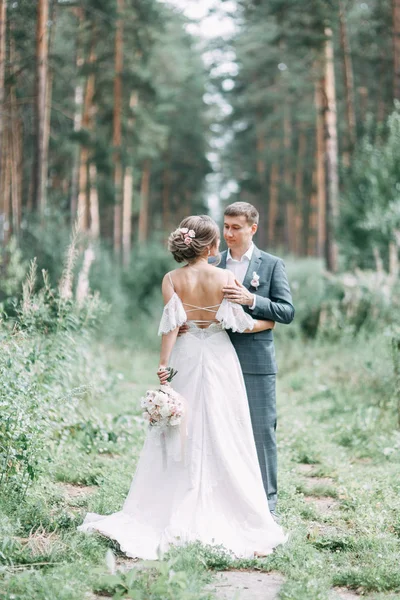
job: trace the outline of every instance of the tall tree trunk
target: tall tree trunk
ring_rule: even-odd
[[[259,189],[259,207],[258,205],[260,220],[259,219],[258,237],[258,241],[261,247],[265,247],[266,243],[266,224],[267,206],[265,206],[266,200],[266,172],[265,149],[265,134],[258,129],[256,143],[256,154],[257,158],[256,163],[256,170],[258,175]]]
[[[279,179],[279,164],[275,159],[271,166],[269,186],[269,200],[268,223],[268,242],[269,246],[274,247],[276,244],[276,226],[278,214],[278,209],[279,189],[278,185]],[[271,146],[276,148],[277,144],[273,140]]]
[[[123,263],[125,267],[129,266],[131,250],[131,238],[132,206],[133,180],[133,170],[132,166],[128,166],[125,170],[124,179],[123,207],[122,224],[122,237],[123,259]]]
[[[306,254],[305,247],[303,242],[304,236],[302,235],[304,227],[303,219],[304,211],[304,192],[303,188],[304,182],[304,170],[305,172],[304,164],[307,147],[307,137],[303,128],[301,126],[299,134],[298,149],[296,170],[295,183],[296,196],[295,213],[295,245],[294,250],[296,254]]]
[[[289,106],[287,103],[284,110],[284,172],[283,176],[285,196],[285,236],[286,246],[290,253],[295,253],[295,239],[296,235],[295,220],[295,208],[293,203],[291,159],[292,133],[292,128],[290,110]]]
[[[36,148],[33,177],[34,181],[34,205],[43,214],[46,203],[46,184],[47,174],[43,171],[46,164],[45,133],[46,113],[46,105],[48,78],[48,32],[49,10],[49,0],[38,0],[37,7],[36,50],[36,87],[35,102]]]
[[[84,95],[84,86],[83,79],[80,73],[84,63],[83,46],[84,11],[80,6],[73,9],[78,20],[78,32],[76,40],[76,66],[78,73],[77,83],[75,87],[75,93],[74,98],[75,102],[74,123],[74,132],[81,132],[82,124],[83,101]],[[74,222],[77,213],[79,189],[80,157],[80,144],[76,143],[75,147],[73,167],[72,169],[71,192],[70,208],[71,222]]]
[[[345,8],[343,0],[339,0],[340,39],[343,58],[343,66],[346,106],[347,136],[347,146],[343,154],[343,161],[346,167],[350,165],[350,155],[355,145],[356,139],[356,121],[354,95],[354,80],[350,45],[347,27]]]
[[[377,109],[376,117],[378,122],[382,123],[385,121],[388,111],[387,103],[384,92],[386,85],[386,78],[387,74],[386,69],[387,58],[384,52],[381,52],[380,55],[381,66],[379,70],[379,87],[381,91],[378,98],[377,103],[378,104]],[[394,102],[390,102],[389,106],[389,110],[391,110]]]
[[[393,94],[395,99],[400,100],[400,0],[392,0],[392,8],[393,30],[393,61],[394,65],[393,82]]]
[[[88,231],[89,229],[91,208],[90,203],[90,192],[88,188],[89,150],[88,146],[82,146],[80,154],[80,158],[78,206],[79,226],[82,231]],[[90,70],[86,82],[83,107],[81,127],[89,132],[92,131],[94,124],[94,115],[95,109],[93,101],[95,90],[95,83],[94,64],[96,59],[95,50],[95,31],[93,27],[90,52],[88,62]]]
[[[339,213],[339,185],[338,162],[337,123],[336,97],[335,86],[334,63],[334,55],[332,35],[332,29],[326,28],[325,33],[326,37],[325,48],[325,92],[326,106],[324,114],[326,139],[325,138],[327,177],[327,199],[326,230],[326,252],[325,250],[326,263],[328,270],[332,272],[337,272],[338,266],[338,249],[335,237],[336,233],[336,229]]]
[[[4,102],[5,104],[5,77],[6,55],[6,35],[7,27],[6,29],[7,15],[7,0],[0,0],[0,165],[2,165],[2,159],[4,139],[3,136],[4,131],[5,113]]]
[[[124,0],[117,0],[117,7],[118,15],[116,27],[115,42],[115,52],[114,56],[115,62],[114,91],[113,137],[114,155],[114,191],[115,195],[114,216],[114,252],[117,258],[121,252],[122,222],[121,224],[122,216],[123,174],[121,158],[121,149],[122,133],[121,129],[122,109],[122,81],[123,59],[123,19],[122,15],[124,8]]]
[[[140,210],[139,214],[138,237],[139,243],[145,243],[148,238],[148,228],[149,206],[150,175],[151,169],[151,163],[149,159],[144,161],[142,172],[140,198]]]
[[[163,173],[162,203],[163,209],[163,229],[165,233],[168,233],[170,228],[171,220],[170,191],[171,180],[169,167],[168,156],[165,160],[165,165]]]
[[[12,230],[14,235],[19,235],[21,212],[20,178],[21,166],[20,130],[15,79],[18,68],[18,59],[13,36],[14,35],[10,34],[9,55],[11,82],[9,90],[9,123],[8,127],[9,137],[9,146],[11,173],[10,172],[11,182],[11,196],[12,218]]]
[[[10,85],[10,103],[9,144],[11,171],[11,195],[12,217],[12,228],[13,234],[18,236],[20,227],[21,211],[20,180],[21,162],[21,157],[20,138],[19,133],[20,133],[15,84]],[[11,38],[10,43],[10,61],[13,72],[16,67],[16,55],[14,42]]]
[[[43,195],[42,212],[47,202],[47,186],[49,166],[48,165],[49,150],[51,126],[52,87],[53,89],[54,70],[48,62],[47,69],[47,78],[45,94],[45,99],[43,121],[43,144],[42,171],[41,176]],[[54,46],[56,30],[57,12],[57,2],[50,0],[51,4],[50,27],[48,42],[48,55],[50,55]]]
[[[362,122],[365,122],[368,110],[368,88],[365,86],[360,86],[356,89],[358,89],[358,94],[360,98],[360,115]]]
[[[318,233],[319,215],[317,182],[318,178],[318,165],[317,153],[316,151],[315,162],[315,166],[312,177],[312,190],[310,198],[308,216],[308,227],[309,233],[306,247],[308,256],[317,256],[318,252]]]
[[[326,186],[325,163],[325,143],[324,120],[324,109],[325,105],[324,98],[324,88],[325,84],[323,78],[319,78],[315,84],[316,127],[316,186],[317,208],[317,255],[322,258],[325,254],[326,234]]]
[[[98,239],[100,235],[100,221],[99,204],[97,184],[97,172],[96,165],[92,162],[89,166],[89,184],[90,188],[89,195],[90,228],[90,234],[93,239]]]
[[[129,165],[125,168],[123,187],[123,192],[122,223],[122,250],[123,266],[128,267],[130,263],[132,238],[132,207],[133,185],[133,165]],[[136,118],[134,112],[138,104],[138,93],[136,90],[131,92],[129,101],[130,115],[128,121],[128,129],[129,133],[128,138],[133,140],[134,134],[134,127]],[[133,150],[129,147],[128,148],[129,153],[133,155]]]
[[[9,142],[10,138],[9,129],[7,126],[3,133],[4,150],[2,160],[2,187],[3,193],[0,199],[2,202],[2,214],[3,244],[6,245],[9,240],[11,230],[10,215],[10,209],[11,189],[10,185],[11,163],[11,159],[9,149]]]
[[[87,232],[89,225],[88,202],[87,200],[88,194],[88,172],[89,152],[87,146],[82,146],[80,153],[79,184],[77,215],[78,219],[78,227],[80,231]]]

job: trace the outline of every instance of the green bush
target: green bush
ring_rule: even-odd
[[[392,327],[400,321],[400,283],[387,274],[368,271],[347,272],[335,275],[323,271],[322,264],[317,260],[304,259],[293,262],[287,261],[289,280],[291,285],[296,313],[295,320],[286,335],[300,334],[308,338],[320,338],[334,341],[346,335],[354,336],[362,332],[366,334]]]
[[[51,289],[47,274],[43,273],[43,285],[38,287],[36,275],[36,261],[32,261],[28,276],[23,286],[22,299],[15,306],[15,317],[4,320],[0,327],[1,348],[0,357],[0,491],[24,496],[30,484],[37,476],[42,464],[50,458],[50,440],[72,420],[77,420],[76,410],[82,398],[88,391],[89,387],[83,377],[83,385],[76,385],[71,375],[72,366],[80,364],[74,373],[85,370],[85,350],[91,331],[106,309],[97,296],[88,295],[75,302],[72,296],[72,272],[76,241],[74,237],[68,252],[63,275],[57,290]]]
[[[361,142],[353,157],[351,170],[344,177],[345,186],[341,208],[341,225],[338,231],[342,254],[348,267],[374,268],[379,255],[388,270],[389,264],[389,246],[392,242],[399,244],[400,218],[400,103],[396,101],[396,107],[386,124],[376,135],[371,127],[369,132]]]

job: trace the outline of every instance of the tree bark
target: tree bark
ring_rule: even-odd
[[[4,105],[5,101],[5,77],[6,55],[6,38],[7,6],[7,0],[0,0],[0,165],[3,165],[2,161],[4,138],[4,133],[5,111]]]
[[[11,164],[11,159],[9,149],[9,139],[10,141],[9,129],[7,128],[4,132],[4,151],[2,159],[3,164],[2,167],[2,185],[3,193],[1,199],[3,203],[2,209],[3,223],[2,221],[3,237],[3,244],[5,245],[9,242],[11,225],[10,222],[10,210],[11,188],[10,184]]]
[[[124,7],[124,0],[117,0],[117,6],[118,16],[116,25],[114,58],[115,62],[114,93],[113,132],[114,162],[114,191],[115,195],[114,214],[114,252],[116,257],[119,258],[121,252],[122,222],[121,224],[122,214],[123,176],[121,157],[121,150],[122,130],[121,126],[122,114],[122,80],[123,58],[123,20],[122,15]]]
[[[83,47],[83,42],[82,38],[83,34],[84,12],[81,7],[77,7],[74,11],[78,19],[78,31],[76,45],[76,66],[78,73],[77,83],[75,87],[75,93],[74,132],[78,133],[82,127],[82,118],[84,90],[83,80],[79,72],[84,64]],[[71,188],[70,213],[71,217],[71,222],[75,221],[77,211],[79,190],[80,156],[80,144],[76,143],[72,173]]]
[[[89,149],[86,145],[81,147],[80,156],[78,207],[79,228],[83,231],[89,231],[90,215],[91,211],[90,198],[90,192],[88,188]],[[90,69],[86,82],[82,116],[81,127],[89,132],[93,130],[94,125],[93,120],[95,109],[93,101],[95,90],[95,75],[93,69],[94,64],[96,60],[95,49],[95,31],[93,27],[90,52],[88,62]]]
[[[138,239],[139,243],[146,243],[148,238],[148,224],[149,202],[150,178],[151,167],[151,163],[149,159],[144,161],[142,171],[140,201],[139,223],[138,228]]]
[[[11,195],[12,217],[12,230],[14,235],[18,236],[20,227],[21,210],[20,182],[19,177],[21,166],[20,156],[18,116],[16,104],[16,95],[15,86],[13,85],[10,90],[10,119],[9,132],[10,136],[9,143],[10,156],[11,174]],[[13,52],[11,52],[11,56],[13,56]]]
[[[42,169],[41,178],[43,194],[42,212],[47,203],[48,162],[51,127],[52,86],[53,88],[54,69],[47,63],[47,79],[46,84],[43,123],[43,153],[41,169]],[[47,53],[50,54],[54,45],[56,29],[57,9],[57,4],[54,0],[51,2],[50,29],[48,40],[48,48]]]
[[[133,184],[133,166],[130,165],[125,168],[123,187],[123,192],[122,223],[122,257],[124,266],[128,267],[130,263],[132,239],[132,206]],[[129,102],[130,114],[128,120],[128,136],[129,140],[133,139],[134,126],[136,118],[134,115],[134,111],[138,104],[138,93],[136,90],[131,92]],[[129,144],[128,149],[129,154],[135,153]]]
[[[300,128],[298,145],[298,149],[295,182],[296,197],[295,210],[295,241],[294,250],[297,255],[306,253],[306,249],[303,242],[304,236],[302,235],[304,227],[303,219],[304,211],[304,192],[303,188],[304,182],[304,164],[307,147],[307,137],[303,128]]]
[[[267,206],[265,206],[266,201],[266,179],[265,142],[265,134],[259,129],[257,133],[256,146],[256,154],[257,158],[256,163],[256,168],[259,184],[259,213],[258,240],[261,247],[265,247],[266,243],[266,222]]]
[[[89,166],[89,183],[90,187],[89,198],[90,220],[90,234],[93,239],[98,239],[100,235],[100,222],[99,205],[97,185],[97,172],[96,165],[92,162]]]
[[[343,58],[343,69],[346,104],[347,138],[347,146],[343,154],[343,161],[346,167],[350,165],[350,155],[356,143],[356,120],[354,94],[354,82],[352,61],[350,43],[347,28],[345,8],[343,0],[339,0],[339,11],[340,33],[341,46]]]
[[[18,70],[18,60],[13,37],[11,34],[9,47],[10,57],[11,84],[9,90],[9,122],[8,126],[9,140],[9,146],[11,173],[10,172],[11,182],[11,196],[12,218],[12,231],[14,235],[19,236],[21,213],[21,190],[20,186],[21,160],[20,132],[15,79],[15,74]]]
[[[326,236],[325,256],[327,269],[332,272],[337,272],[338,268],[338,247],[335,237],[336,233],[336,229],[339,213],[339,185],[338,162],[337,123],[336,95],[335,88],[334,61],[334,55],[332,35],[332,29],[326,28],[325,33],[326,37],[325,48],[325,94],[326,106],[324,114],[326,140],[325,138],[326,158],[327,189]]]
[[[131,238],[132,206],[133,180],[133,168],[129,166],[125,169],[124,180],[123,206],[122,225],[122,238],[123,260],[123,266],[128,267],[130,262],[131,246]]]
[[[283,176],[285,192],[285,236],[287,249],[293,254],[295,251],[295,239],[296,235],[295,218],[295,209],[292,196],[292,181],[291,158],[292,134],[292,130],[290,110],[288,105],[286,105],[284,111],[284,172]]]
[[[278,213],[278,208],[279,190],[278,186],[279,178],[279,167],[277,162],[273,162],[271,166],[270,174],[269,191],[269,200],[268,223],[268,244],[273,247],[276,243],[276,225]],[[272,147],[274,147],[274,142],[272,142]],[[276,142],[275,147],[276,149]]]
[[[322,258],[325,252],[326,234],[326,186],[325,163],[325,144],[324,121],[324,88],[325,84],[323,78],[319,78],[315,84],[316,127],[316,186],[317,208],[317,255]]]
[[[166,159],[163,174],[162,204],[163,208],[163,228],[164,232],[168,233],[169,231],[171,220],[170,195],[170,185],[171,181],[169,168],[168,159]]]
[[[366,118],[368,110],[368,88],[364,86],[360,86],[357,88],[360,99],[360,112],[361,120],[364,122]]]
[[[35,100],[36,148],[33,177],[34,186],[33,190],[34,196],[34,206],[43,214],[46,203],[46,185],[47,173],[44,173],[46,151],[45,146],[45,133],[46,105],[48,78],[48,32],[49,10],[49,0],[38,0],[37,7],[36,50],[36,89]]]
[[[393,62],[394,66],[393,81],[393,94],[395,99],[400,100],[400,0],[392,0],[392,9],[393,31]]]
[[[88,166],[89,154],[87,146],[82,146],[80,153],[79,182],[78,204],[77,208],[78,228],[80,231],[87,232],[89,224],[88,205]]]
[[[308,216],[308,229],[309,233],[306,247],[308,256],[318,256],[318,233],[319,217],[318,194],[317,184],[318,178],[318,164],[317,153],[316,151],[315,160],[315,166],[312,177],[312,190],[310,198]]]

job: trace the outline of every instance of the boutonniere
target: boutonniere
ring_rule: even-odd
[[[259,282],[260,276],[254,271],[252,276],[251,285],[253,287],[257,289],[258,288],[260,284]]]

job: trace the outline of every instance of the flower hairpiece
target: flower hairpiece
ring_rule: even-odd
[[[184,238],[184,242],[189,246],[192,242],[196,235],[194,230],[188,230],[188,228],[180,228],[180,232],[183,234]]]

